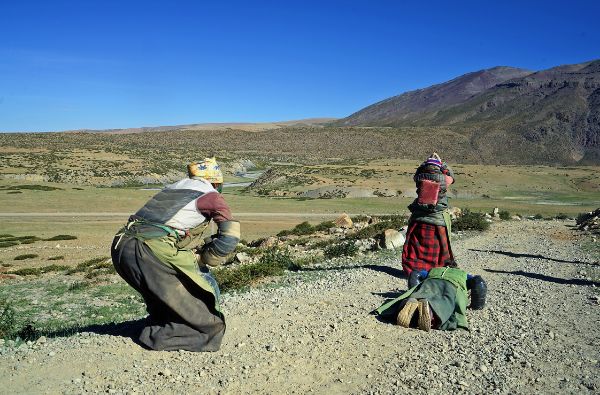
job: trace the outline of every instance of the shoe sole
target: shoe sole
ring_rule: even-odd
[[[431,329],[431,317],[429,305],[428,301],[425,299],[420,299],[418,305],[419,314],[419,318],[418,325],[419,329],[429,332]]]
[[[413,317],[419,305],[417,301],[411,302],[413,301],[408,301],[401,310],[398,314],[397,319],[397,324],[403,327],[409,328]]]

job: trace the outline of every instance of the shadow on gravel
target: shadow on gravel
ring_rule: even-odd
[[[517,275],[559,284],[571,285],[592,286],[600,287],[600,282],[582,279],[564,279],[536,273],[525,272],[521,270],[515,271],[507,271],[488,269],[483,269],[486,271],[492,273],[499,273]]]
[[[534,258],[552,261],[556,262],[577,264],[592,265],[597,266],[595,263],[585,262],[577,260],[571,261],[545,257],[544,255],[538,254],[515,253],[508,251],[493,250],[489,250],[469,249],[471,251],[491,253],[499,254],[504,255],[515,258],[522,258],[520,257],[529,258]]]
[[[358,269],[363,268],[385,273],[398,278],[406,279],[407,277],[403,270],[397,268],[386,266],[381,265],[367,264],[368,265],[346,266],[339,266],[319,268],[320,267],[314,268],[308,267],[299,269],[298,272],[307,271],[340,271],[345,270]]]
[[[103,335],[119,336],[122,337],[129,338],[137,344],[145,348],[147,348],[138,341],[138,336],[146,324],[146,318],[118,323],[97,324],[73,328],[69,328],[51,333],[44,333],[48,337],[67,337],[79,333],[88,332]]]

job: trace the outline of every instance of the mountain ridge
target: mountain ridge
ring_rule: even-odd
[[[522,157],[533,163],[565,163],[600,164],[600,59],[577,64],[557,66],[549,69],[533,72],[511,68],[493,68],[463,75],[449,81],[420,90],[407,92],[369,106],[333,123],[340,126],[369,127],[377,126],[402,127],[410,126],[427,127],[453,127],[468,136],[473,147],[483,157],[502,156],[502,151],[513,150],[512,156]],[[496,74],[489,85],[480,83],[470,90],[471,80],[480,76],[489,77],[497,70],[510,71]],[[466,93],[480,90],[470,96]]]

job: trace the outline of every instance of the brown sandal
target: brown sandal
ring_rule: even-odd
[[[418,302],[418,309],[419,313],[418,328],[427,332],[431,330],[431,313],[429,305],[427,299],[420,299]]]

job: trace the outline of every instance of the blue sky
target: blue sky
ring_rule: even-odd
[[[464,73],[500,65],[520,67],[535,70],[600,58],[600,1],[410,1],[168,1],[5,1],[0,2],[0,131],[45,131],[87,128],[96,129],[185,124],[207,122],[259,122],[321,117],[342,117],[384,98],[451,79]]]

